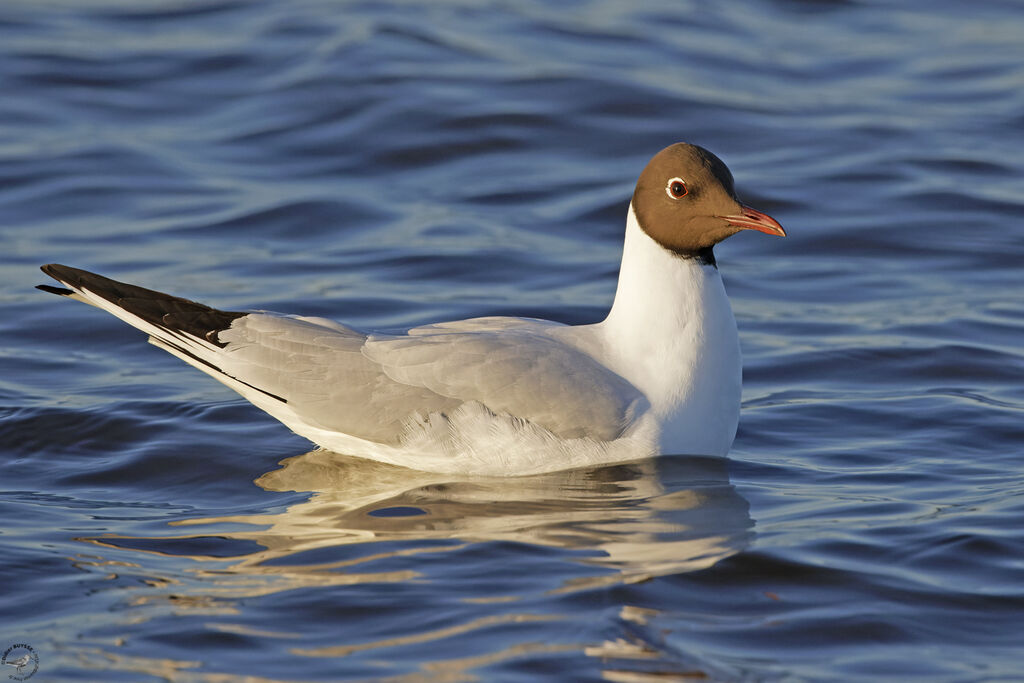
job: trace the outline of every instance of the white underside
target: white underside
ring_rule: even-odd
[[[325,372],[318,357],[293,369],[297,354],[283,355],[286,344],[331,346],[333,334],[351,346],[352,332],[326,321],[254,315],[236,320],[229,332],[247,332],[246,343],[224,348],[200,339],[153,326],[87,290],[76,290],[75,298],[104,309],[149,334],[151,342],[227,385],[298,433],[325,449],[426,471],[489,475],[522,475],[628,460],[664,453],[725,455],[735,435],[739,411],[741,371],[737,328],[717,269],[669,253],[643,233],[630,209],[619,283],[613,307],[606,320],[594,325],[570,327],[519,319],[485,319],[412,330],[412,337],[378,342],[371,337],[353,356],[364,365],[372,358],[393,392],[396,380],[408,383],[410,397],[429,389],[463,401],[450,410],[422,413],[413,407],[393,439],[376,440],[357,437],[326,426],[322,414],[313,414],[300,399],[283,402],[264,393],[268,365],[283,357],[305,384],[287,387],[295,393],[314,379],[313,398],[336,396],[331,405],[351,405],[365,388],[332,381],[329,387],[316,387],[315,372]],[[588,425],[587,420],[621,420],[623,424],[592,423],[593,431],[618,434],[610,439],[581,434],[566,438],[517,415],[486,407],[504,404],[549,414],[550,420]],[[620,381],[622,409],[609,418],[608,396],[574,392],[550,400],[562,380],[576,386],[614,387]],[[459,332],[458,357],[431,359],[440,339],[436,332]],[[540,372],[550,345],[565,351],[551,371],[565,373],[563,378]],[[258,337],[244,328],[248,317],[262,325],[280,325],[285,332]],[[527,358],[488,362],[488,355],[507,357],[509,348],[520,349],[521,335]],[[460,377],[471,361],[472,384]],[[532,345],[539,349],[540,358],[528,358]],[[573,357],[580,358],[579,374],[570,364]],[[262,350],[267,363],[256,367]],[[486,373],[503,373],[500,382]]]

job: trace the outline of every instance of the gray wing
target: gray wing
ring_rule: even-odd
[[[217,359],[223,372],[263,392],[281,399],[309,425],[382,443],[397,444],[408,419],[415,414],[448,413],[462,403],[424,388],[399,383],[387,376],[378,364],[361,353],[367,335],[326,320],[265,314],[250,314],[233,322],[230,328],[221,331],[217,339],[224,344],[224,359]]]
[[[466,401],[477,401],[496,413],[503,413],[536,423],[563,438],[587,436],[609,441],[619,435],[643,399],[635,387],[579,351],[544,334],[542,324],[516,319],[470,321],[413,329],[407,336],[368,336],[328,321],[253,313],[236,321],[218,335],[232,361],[225,371],[263,391],[280,397],[313,425],[384,443],[398,443],[408,421],[451,412]]]
[[[363,348],[363,354],[378,364],[389,378],[404,385],[426,389],[438,395],[463,401],[477,401],[496,413],[505,413],[533,422],[564,438],[588,436],[609,441],[619,436],[643,400],[642,395],[628,382],[578,350],[551,337],[544,330],[553,324],[527,320],[489,318],[415,329],[407,336],[370,336]]]
[[[259,396],[258,404],[276,417],[286,413],[312,426],[382,443],[397,444],[410,424],[450,413],[466,402],[476,401],[490,409],[535,423],[564,438],[588,436],[610,440],[620,434],[644,399],[634,387],[578,350],[548,335],[557,324],[520,318],[481,318],[416,328],[407,335],[371,337],[328,320],[221,310],[56,263],[42,269],[71,289],[42,285],[41,289],[100,307],[150,335],[151,341],[249,396]]]

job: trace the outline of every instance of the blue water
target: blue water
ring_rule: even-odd
[[[1017,2],[571,2],[179,2],[13,1],[0,4],[0,648],[28,643],[39,656],[39,681],[654,681],[1024,681],[1024,13]],[[626,207],[635,177],[653,152],[678,139],[705,145],[731,165],[742,198],[784,223],[788,239],[739,234],[715,250],[739,324],[745,359],[744,407],[737,441],[727,459],[676,456],[612,467],[503,481],[424,475],[322,453],[215,382],[146,344],[141,335],[101,312],[38,292],[39,263],[64,262],[229,309],[257,308],[331,317],[378,330],[487,314],[531,315],[573,323],[600,320],[613,294]]]

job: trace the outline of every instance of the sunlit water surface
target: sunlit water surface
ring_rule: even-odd
[[[0,648],[29,643],[39,656],[38,680],[156,681],[781,680],[995,681],[1024,679],[1024,14],[1016,2],[793,2],[706,3],[258,2],[66,2],[0,4],[0,586]],[[376,330],[486,314],[523,314],[574,323],[600,320],[613,293],[626,205],[635,178],[651,153],[680,138],[710,147],[732,166],[742,197],[784,223],[789,239],[739,234],[716,250],[740,329],[745,358],[744,410],[738,438],[728,459],[684,456],[506,480],[426,475],[323,453],[107,315],[33,290],[41,263],[65,262],[230,309],[258,308],[331,317]]]

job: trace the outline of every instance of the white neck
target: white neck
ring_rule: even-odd
[[[614,303],[606,319],[598,324],[612,368],[644,393],[651,405],[653,413],[671,424],[666,429],[690,432],[685,445],[692,446],[693,431],[710,427],[703,420],[719,421],[723,414],[732,424],[725,450],[731,442],[738,417],[741,366],[736,326],[718,269],[694,259],[681,257],[662,247],[642,230],[630,205],[621,268]],[[670,448],[685,435],[667,435]],[[730,431],[728,423],[717,432]]]

